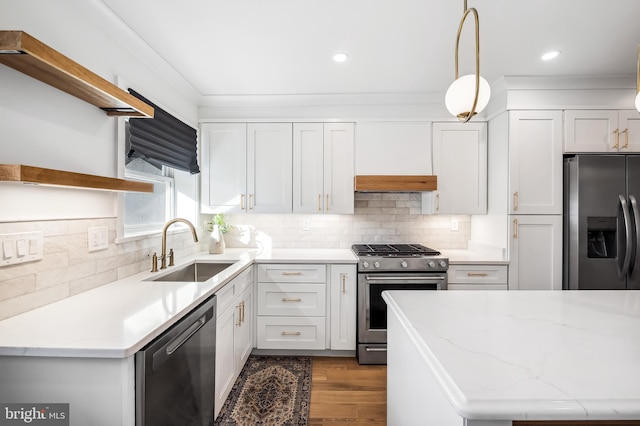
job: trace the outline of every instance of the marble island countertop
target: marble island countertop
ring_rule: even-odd
[[[640,291],[628,291],[412,292],[396,291],[383,294],[389,308],[389,371],[400,372],[410,370],[404,384],[419,370],[418,365],[425,368],[425,379],[419,383],[434,382],[433,387],[461,418],[496,422],[491,424],[511,424],[510,420],[559,420],[640,419]],[[389,382],[389,404],[402,404],[407,397],[397,398],[396,387]],[[415,350],[414,363],[407,368],[405,354]],[[426,390],[421,397],[427,406],[429,397]],[[391,409],[392,414],[404,411]]]
[[[218,291],[250,265],[263,262],[276,263],[356,263],[356,258],[350,249],[277,249],[271,250],[249,249],[228,249],[222,254],[212,255],[203,252],[180,260],[174,267],[168,268],[168,272],[195,261],[234,263],[230,267],[205,282],[155,282],[148,279],[167,273],[163,271],[155,273],[143,272],[16,316],[0,321],[0,355],[23,356],[121,358],[132,355],[176,322],[183,316]]]

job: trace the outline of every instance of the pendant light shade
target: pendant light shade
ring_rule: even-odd
[[[466,118],[470,113],[473,110],[477,113],[482,111],[488,104],[490,97],[490,84],[482,77],[479,78],[479,90],[475,111],[473,107],[475,97],[476,75],[470,74],[461,77],[454,81],[446,92],[445,99],[445,103],[448,110],[453,116]]]
[[[445,104],[450,113],[457,117],[461,122],[467,122],[475,115],[483,110],[488,104],[490,97],[490,87],[487,81],[480,76],[479,33],[479,20],[476,8],[467,8],[467,0],[464,0],[464,13],[459,25],[457,33],[455,51],[455,79],[447,91],[445,98]],[[475,74],[466,75],[459,78],[458,69],[459,45],[462,28],[467,17],[470,13],[473,14],[475,22]]]

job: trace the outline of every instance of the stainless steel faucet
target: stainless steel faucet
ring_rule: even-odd
[[[160,269],[167,269],[166,258],[166,236],[168,228],[173,224],[177,222],[182,222],[189,226],[191,230],[193,236],[194,242],[198,242],[197,234],[195,228],[192,223],[185,219],[180,218],[176,218],[167,222],[164,226],[162,233],[162,246],[161,261],[161,265]],[[171,248],[170,254],[170,262],[169,266],[173,266],[173,251]]]

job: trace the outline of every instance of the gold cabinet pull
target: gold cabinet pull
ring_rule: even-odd
[[[321,206],[322,194],[318,194],[318,201],[317,205],[318,207],[318,211],[321,211]]]
[[[245,321],[245,303],[243,300],[241,303],[241,322],[244,323]]]
[[[302,272],[288,272],[286,271],[281,273],[283,274],[281,275],[286,276],[299,276],[303,275]]]
[[[629,133],[628,128],[627,128],[620,132],[621,134],[624,133],[625,135],[625,142],[623,146],[622,147],[623,149],[627,149],[629,144]]]
[[[519,193],[517,190],[515,193],[514,191],[513,198],[514,202],[514,206],[513,210],[516,211],[518,210],[519,206]]]
[[[342,293],[345,294],[346,292],[346,274],[341,274],[342,289]]]
[[[514,229],[513,238],[516,239],[518,238],[518,220],[516,219],[515,218],[513,222],[514,226]]]
[[[329,203],[329,194],[326,194],[326,200],[325,211],[329,211],[330,210]]]
[[[238,315],[237,326],[240,327],[242,323],[241,306],[240,304],[235,307],[238,309]]]
[[[253,210],[254,207],[253,206],[252,194],[250,193],[248,197],[249,199],[249,209],[252,210]]]
[[[301,335],[301,332],[297,331],[296,332],[290,331],[285,331],[281,332],[281,335],[292,335],[297,336]]]
[[[436,212],[439,211],[440,207],[440,201],[439,194],[436,194],[436,206],[435,208]]]
[[[302,299],[300,298],[282,298],[282,302],[302,302]]]
[[[470,272],[466,274],[470,277],[485,277],[489,275],[486,273],[476,273]]]
[[[245,194],[241,194],[241,199],[240,206],[241,210],[245,210]]]
[[[619,136],[620,134],[619,129],[617,129],[612,133],[614,133],[616,137],[616,141],[614,146],[610,149],[614,149],[618,150],[619,148]]]

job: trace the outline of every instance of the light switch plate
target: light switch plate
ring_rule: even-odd
[[[2,252],[0,255],[0,267],[13,264],[29,262],[43,259],[43,231],[8,234],[0,234],[0,245]]]
[[[88,248],[89,252],[91,252],[106,249],[108,248],[108,229],[107,225],[102,227],[94,227],[88,228]]]

